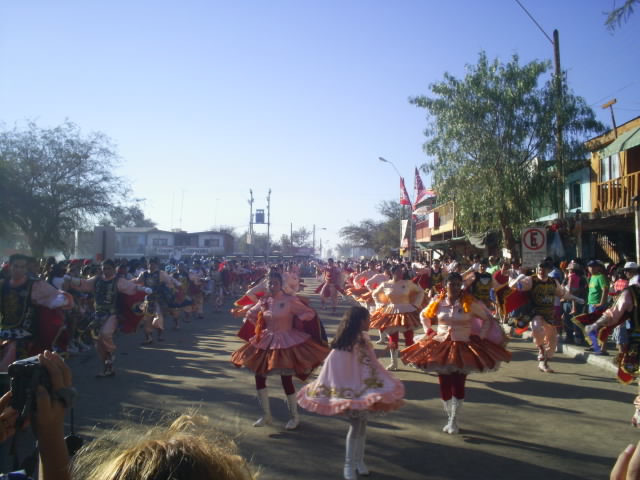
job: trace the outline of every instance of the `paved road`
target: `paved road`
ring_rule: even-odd
[[[553,364],[556,374],[543,374],[537,371],[534,350],[531,343],[520,340],[510,344],[514,360],[498,372],[471,376],[467,383],[467,400],[460,419],[461,435],[451,436],[441,433],[444,417],[438,393],[437,377],[408,369],[397,372],[407,389],[407,405],[397,412],[372,419],[368,433],[366,456],[373,479],[536,479],[599,479],[607,477],[614,458],[627,444],[638,440],[638,432],[628,425],[635,387],[620,385],[605,371],[560,355]],[[140,347],[141,335],[119,336],[116,378],[96,379],[97,361],[93,353],[75,357],[70,360],[81,396],[75,413],[79,432],[88,438],[120,422],[129,421],[142,426],[153,424],[164,415],[194,408],[207,415],[225,432],[237,440],[244,455],[261,468],[261,480],[292,479],[323,480],[341,478],[344,442],[347,426],[345,420],[302,413],[301,428],[292,432],[284,430],[287,414],[279,379],[270,379],[269,383],[276,426],[255,429],[250,425],[259,415],[252,375],[231,365],[228,357],[242,342],[234,336],[240,322],[229,314],[208,312],[205,319],[188,324],[181,330],[168,332],[166,342]],[[330,336],[335,330],[339,316],[321,313]],[[313,305],[318,306],[317,296],[311,295]],[[345,309],[347,303],[341,303],[338,315]],[[387,356],[381,347],[378,356]],[[314,279],[306,282],[313,288]]]

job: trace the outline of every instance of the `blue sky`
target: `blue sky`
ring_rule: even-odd
[[[398,181],[394,168],[377,160],[380,155],[392,161],[402,173],[413,197],[413,169],[428,160],[422,150],[425,112],[409,104],[408,97],[429,93],[429,84],[442,80],[444,72],[463,77],[465,64],[475,64],[480,51],[506,61],[516,52],[523,62],[552,58],[552,46],[514,0],[404,1],[145,1],[84,1],[3,2],[0,7],[0,120],[7,129],[33,119],[45,128],[70,119],[84,131],[103,131],[117,146],[120,162],[117,173],[130,181],[135,197],[144,198],[145,213],[163,228],[181,227],[194,232],[220,225],[234,226],[239,234],[247,229],[249,188],[254,189],[254,208],[266,208],[267,191],[272,188],[272,234],[277,238],[292,227],[326,227],[317,235],[335,247],[340,227],[368,218],[379,218],[376,207],[381,200],[397,199]],[[604,12],[613,8],[613,0],[520,0],[550,35],[555,27],[560,33],[561,60],[572,89],[587,100],[603,123],[611,125],[610,113],[599,106],[613,97],[618,125],[640,115],[640,11],[613,33],[604,28]]]

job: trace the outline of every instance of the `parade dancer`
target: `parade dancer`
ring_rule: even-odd
[[[538,349],[538,367],[541,372],[548,373],[555,372],[549,366],[549,362],[556,351],[559,336],[554,316],[554,305],[556,297],[569,301],[575,301],[580,304],[584,304],[584,300],[572,295],[568,289],[560,285],[557,281],[549,276],[553,266],[545,261],[537,265],[536,275],[530,276],[520,275],[509,283],[510,287],[530,292],[531,316],[531,327],[534,341]]]
[[[366,282],[379,273],[380,273],[376,268],[376,261],[369,261],[367,269],[358,274],[353,278],[354,290],[354,297],[362,307],[367,308],[370,313],[374,312],[376,308],[375,303],[371,295],[371,291],[377,288],[378,284],[370,290],[366,287]]]
[[[403,362],[429,372],[438,372],[441,399],[448,418],[447,423],[442,429],[444,433],[455,434],[460,430],[457,423],[465,397],[465,385],[467,374],[474,372],[485,372],[497,370],[502,362],[510,362],[511,354],[502,345],[506,339],[497,321],[482,303],[462,291],[463,277],[457,273],[451,273],[447,278],[444,291],[431,301],[420,315],[426,334],[420,341],[402,350],[401,357]],[[437,323],[436,330],[431,329]]]
[[[160,269],[160,264],[158,258],[151,258],[148,262],[148,269],[140,274],[135,282],[151,289],[152,293],[146,297],[146,310],[144,318],[144,330],[145,338],[142,345],[150,345],[153,341],[153,333],[154,329],[157,331],[158,341],[163,341],[164,323],[164,317],[170,315],[169,306],[172,302],[170,298],[173,288],[180,286],[180,282],[170,277],[168,273]]]
[[[294,328],[294,317],[301,322],[310,323],[317,320],[316,312],[301,301],[298,297],[286,294],[282,289],[283,279],[279,273],[272,273],[269,277],[269,293],[250,309],[245,320],[255,325],[255,335],[231,356],[232,363],[238,367],[244,366],[254,372],[258,398],[264,414],[254,423],[254,427],[261,427],[272,422],[266,379],[268,375],[280,375],[283,388],[286,395],[290,418],[285,427],[289,430],[297,429],[299,418],[292,375],[305,379],[322,362],[329,352],[327,347],[314,339],[309,333]]]
[[[331,343],[331,352],[327,358],[317,379],[303,387],[297,395],[298,404],[308,411],[328,416],[342,415],[346,416],[350,424],[346,439],[344,474],[344,480],[355,480],[358,475],[368,475],[369,471],[364,461],[367,420],[370,412],[389,412],[402,406],[405,389],[402,383],[385,370],[376,358],[374,349],[366,332],[369,328],[369,311],[363,307],[355,306],[349,308],[344,314],[339,325],[335,339]]]
[[[640,285],[634,284],[627,286],[617,298],[613,306],[606,310],[598,320],[585,328],[585,337],[595,337],[605,342],[612,328],[620,324],[624,327],[625,322],[630,322],[631,326],[628,337],[628,343],[623,346],[623,351],[618,360],[618,379],[627,384],[631,383],[634,379],[638,379],[639,391],[640,392]],[[635,412],[631,423],[636,427],[640,427],[640,394],[634,400]]]
[[[150,288],[139,285],[121,276],[117,276],[114,261],[105,259],[102,264],[102,273],[86,280],[70,276],[66,279],[76,291],[93,293],[95,305],[95,317],[89,326],[90,331],[95,343],[96,352],[103,370],[96,377],[110,377],[115,374],[113,363],[115,356],[116,345],[113,341],[113,336],[118,326],[118,294],[132,295],[137,292],[152,293]]]
[[[68,309],[73,306],[73,298],[67,293],[57,289],[46,282],[29,276],[27,272],[27,264],[31,257],[19,254],[10,255],[9,264],[9,274],[8,278],[0,280],[0,338],[3,342],[0,364],[0,372],[6,372],[9,365],[17,359],[27,357],[33,354],[32,347],[34,343],[38,318],[38,307],[44,307],[51,310],[61,308]]]
[[[398,345],[400,332],[404,333],[405,346],[413,345],[413,331],[421,326],[418,312],[424,296],[424,291],[412,281],[404,279],[405,270],[403,265],[399,264],[391,268],[392,280],[381,284],[371,293],[383,306],[374,312],[371,318],[371,328],[377,328],[383,333],[388,335],[389,346],[391,361],[387,368],[395,371],[398,367]]]
[[[199,260],[195,260],[190,268],[188,276],[189,280],[189,288],[188,292],[193,302],[191,307],[192,319],[197,315],[198,320],[204,318],[204,313],[203,309],[204,301],[204,293],[203,289],[207,280],[208,280],[206,270],[202,268],[201,262]]]
[[[342,275],[340,269],[335,264],[333,259],[329,258],[326,267],[322,268],[323,278],[323,282],[316,292],[320,294],[320,298],[323,310],[326,306],[326,302],[328,298],[332,308],[332,313],[336,313],[337,297],[338,292],[345,294],[341,283]]]

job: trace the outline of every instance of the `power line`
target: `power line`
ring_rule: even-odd
[[[626,85],[620,88],[614,92],[608,95],[602,97],[598,100],[590,105],[588,106],[592,107],[601,103],[602,101],[612,97],[616,94],[623,90],[624,90],[640,82],[640,81],[636,80],[637,81],[633,81]]]
[[[550,42],[553,46],[554,43],[553,40],[545,31],[541,26],[529,12],[522,4],[519,0],[515,0],[518,4],[524,11],[534,23]]]

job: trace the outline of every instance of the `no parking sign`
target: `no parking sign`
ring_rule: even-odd
[[[522,262],[524,266],[533,268],[547,257],[547,236],[545,228],[528,228],[523,230],[522,237]]]

